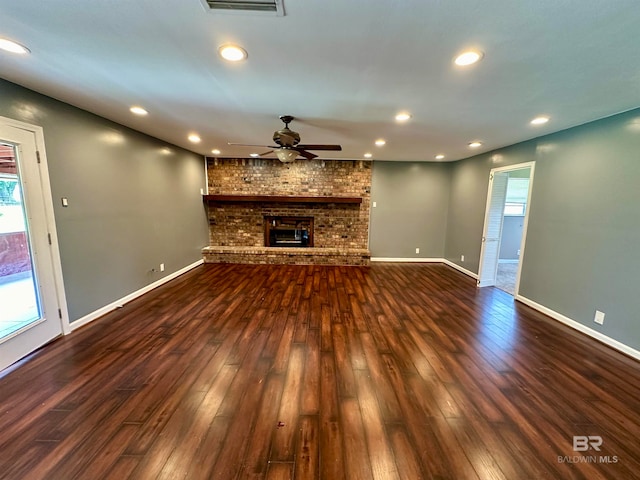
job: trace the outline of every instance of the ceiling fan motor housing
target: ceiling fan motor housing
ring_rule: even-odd
[[[274,131],[273,140],[277,145],[284,146],[289,146],[289,147],[297,145],[300,141],[300,135],[286,127],[282,129],[275,132]]]

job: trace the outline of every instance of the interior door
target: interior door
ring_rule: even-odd
[[[0,371],[62,333],[62,311],[59,305],[51,229],[51,201],[48,188],[48,174],[42,175],[35,132],[0,120]]]
[[[487,205],[481,250],[481,257],[478,279],[478,286],[495,286],[496,280],[503,223],[503,215],[508,183],[508,173],[494,171],[490,173],[489,188],[489,199]]]

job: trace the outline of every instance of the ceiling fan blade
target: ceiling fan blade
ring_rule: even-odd
[[[314,150],[335,151],[341,151],[342,149],[341,145],[333,145],[313,144],[300,144],[295,147],[306,149],[309,150]]]
[[[299,147],[292,147],[292,149],[296,150],[299,154],[307,159],[311,160],[317,157],[318,156],[314,154],[303,149]]]
[[[228,142],[228,145],[235,146],[240,146],[255,147],[274,148],[279,148],[281,147],[269,145],[255,144],[250,144],[234,143]]]
[[[269,150],[269,151],[259,154],[260,157],[270,154],[274,152],[274,150]]]

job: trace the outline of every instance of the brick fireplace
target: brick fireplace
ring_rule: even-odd
[[[275,159],[229,159],[207,158],[208,193],[205,197],[209,222],[209,246],[203,249],[204,262],[217,263],[238,263],[368,265],[370,258],[368,247],[368,233],[371,177],[371,163],[361,161],[299,160],[291,164],[283,164]],[[277,246],[270,245],[268,236],[275,219],[281,231],[290,230],[289,246],[283,240]],[[295,224],[290,228],[292,218],[306,219],[313,227],[297,225],[300,239],[304,228],[312,239],[302,246],[296,239]]]

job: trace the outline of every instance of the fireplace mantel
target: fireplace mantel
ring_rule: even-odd
[[[215,194],[213,195],[203,195],[203,200],[210,203],[233,203],[242,202],[265,203],[323,203],[328,204],[332,203],[337,204],[362,204],[362,197],[326,196],[305,196],[283,195],[227,195]]]

